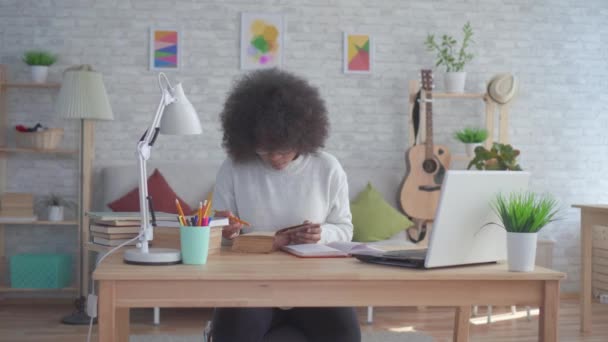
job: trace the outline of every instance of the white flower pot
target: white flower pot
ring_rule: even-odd
[[[32,81],[35,83],[45,83],[47,79],[48,73],[48,66],[31,66]]]
[[[465,143],[465,149],[467,157],[472,158],[470,159],[474,158],[475,154],[475,152],[474,151],[477,146],[483,146],[483,143]]]
[[[509,271],[520,272],[530,272],[534,270],[537,244],[537,233],[517,233],[507,232],[507,253],[508,267]]]
[[[48,220],[51,221],[63,221],[64,217],[64,207],[62,206],[52,206],[48,207]]]
[[[446,72],[444,81],[445,87],[446,92],[451,93],[464,93],[465,84],[466,78],[466,72]]]

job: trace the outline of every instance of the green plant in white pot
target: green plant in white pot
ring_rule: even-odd
[[[459,141],[465,144],[465,149],[466,153],[469,158],[473,158],[475,154],[475,148],[482,145],[486,140],[488,136],[488,130],[481,128],[471,128],[467,127],[454,133],[454,137]]]
[[[51,53],[46,51],[36,50],[31,50],[24,53],[23,60],[24,62],[31,67],[32,82],[37,83],[45,83],[48,75],[48,67],[56,62],[57,57]]]
[[[507,257],[509,270],[519,272],[530,272],[534,270],[538,232],[549,223],[557,220],[558,208],[557,201],[549,195],[538,195],[532,192],[528,192],[512,193],[508,195],[498,194],[492,206],[507,233]]]
[[[451,36],[446,34],[441,36],[441,42],[435,42],[435,36],[431,34],[427,35],[425,43],[428,51],[434,51],[437,53],[436,60],[436,66],[438,67],[442,65],[446,67],[445,82],[446,92],[453,93],[463,93],[466,80],[466,72],[464,72],[464,66],[473,59],[474,55],[466,51],[472,41],[473,31],[469,21],[463,26],[463,38],[462,43],[459,49],[457,47],[458,41]]]
[[[41,198],[39,202],[43,205],[48,208],[48,221],[64,221],[64,208],[75,209],[76,205],[74,202],[66,200],[59,195],[52,193]]]

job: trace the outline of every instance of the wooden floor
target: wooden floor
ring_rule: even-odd
[[[8,304],[0,302],[0,341],[21,342],[45,342],[49,341],[78,342],[86,341],[87,326],[70,326],[59,323],[61,318],[72,311],[71,306],[66,304],[52,304],[22,305]],[[362,307],[359,312],[362,329],[366,331],[390,330],[395,331],[419,331],[433,336],[436,341],[451,341],[454,315],[454,310],[450,308],[375,308],[375,322],[370,325],[365,324],[366,310]],[[137,309],[131,311],[132,334],[167,334],[188,335],[201,334],[203,323],[209,318],[210,309],[161,309],[161,324],[157,327],[152,325],[152,309]],[[525,317],[524,308],[517,308],[524,317],[513,319],[508,308],[495,308],[496,319],[505,318],[487,325],[484,317],[474,320],[476,324],[471,324],[471,341],[537,341],[538,317],[534,315],[529,322]],[[573,342],[577,341],[596,342],[608,342],[608,305],[596,303],[593,306],[593,333],[585,336],[579,333],[579,308],[577,299],[563,299],[560,308],[559,329],[560,341]],[[92,341],[96,341],[96,324],[93,329],[94,335]]]

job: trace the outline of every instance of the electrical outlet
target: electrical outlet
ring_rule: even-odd
[[[600,294],[599,297],[600,303],[604,304],[608,304],[608,293],[603,293],[605,294]]]

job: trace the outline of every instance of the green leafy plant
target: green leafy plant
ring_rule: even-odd
[[[516,159],[519,155],[520,151],[513,148],[510,144],[494,143],[490,150],[488,150],[482,146],[477,146],[475,149],[475,156],[466,169],[471,169],[471,167],[475,166],[477,170],[503,170],[520,171],[522,170]]]
[[[466,63],[472,60],[474,56],[472,53],[467,53],[466,50],[472,41],[473,32],[470,24],[468,21],[463,27],[463,31],[464,35],[460,49],[457,49],[457,40],[451,36],[444,34],[441,38],[441,43],[435,42],[435,36],[431,34],[428,35],[425,44],[428,51],[437,51],[437,57],[436,66],[444,65],[447,72],[458,72],[463,70]]]
[[[488,135],[488,130],[481,128],[465,128],[461,130],[456,132],[454,136],[455,138],[463,143],[479,143],[483,142],[487,139]]]
[[[558,213],[558,205],[556,200],[549,195],[538,195],[532,192],[523,192],[519,193],[515,192],[508,195],[498,194],[495,200],[492,204],[492,208],[499,218],[503,227],[507,232],[524,233],[536,233],[549,223],[557,220],[556,216]]]
[[[72,201],[67,200],[63,198],[63,197],[59,195],[54,193],[50,193],[50,194],[43,196],[39,199],[39,203],[43,205],[48,207],[53,206],[62,206],[68,208],[76,208],[76,204]]]
[[[49,66],[55,63],[57,59],[57,57],[49,52],[40,50],[31,50],[24,53],[23,60],[26,64],[32,66]]]

